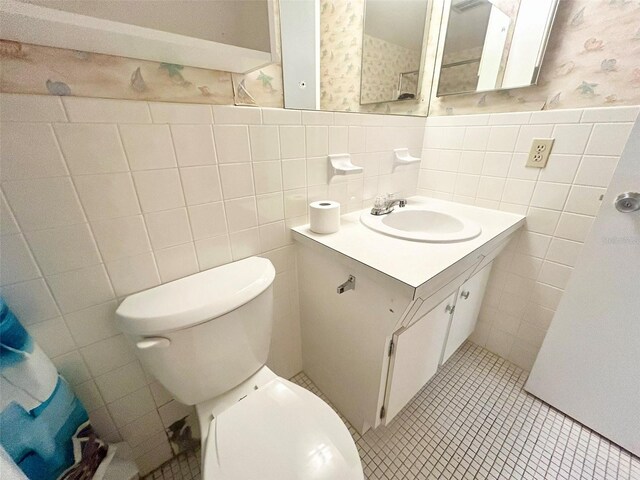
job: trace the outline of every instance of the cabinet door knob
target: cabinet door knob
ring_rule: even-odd
[[[447,305],[445,309],[445,312],[448,313],[453,314],[453,313],[455,310],[455,306]]]
[[[468,291],[463,291],[460,296],[465,299],[468,299],[470,294],[470,292]]]

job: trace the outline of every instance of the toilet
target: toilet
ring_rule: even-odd
[[[363,480],[363,473],[357,449],[348,429],[331,407],[307,390],[279,377],[265,365],[268,356],[273,318],[273,283],[276,271],[268,259],[252,257],[195,274],[127,297],[116,311],[118,326],[134,344],[137,354],[147,370],[181,403],[195,405],[202,437],[203,480]]]

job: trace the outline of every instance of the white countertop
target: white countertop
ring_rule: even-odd
[[[415,196],[408,199],[408,208],[419,207],[430,208],[465,217],[482,225],[482,233],[476,238],[466,241],[447,243],[429,243],[396,238],[371,230],[360,222],[361,213],[370,209],[350,213],[342,216],[340,230],[332,234],[317,234],[311,231],[308,225],[292,228],[295,239],[307,244],[311,240],[398,280],[414,288],[418,288],[462,259],[480,249],[497,237],[512,233],[524,224],[525,216],[431,198]]]

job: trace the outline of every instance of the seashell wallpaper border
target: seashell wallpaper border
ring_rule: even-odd
[[[538,85],[519,89],[473,94],[429,98],[431,75],[425,75],[420,100],[359,105],[364,0],[321,0],[321,91],[323,110],[419,115],[468,114],[567,108],[631,105],[640,104],[640,2],[636,0],[561,0],[542,67]],[[252,105],[267,107],[283,107],[282,70],[280,64],[272,64],[245,75],[186,66],[0,40],[0,91],[10,93],[43,94],[192,103]],[[433,68],[437,28],[429,31],[426,72]],[[439,15],[433,14],[432,23],[439,23]]]

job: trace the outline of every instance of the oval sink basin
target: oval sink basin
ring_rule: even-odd
[[[388,214],[379,216],[372,215],[368,212],[364,212],[361,216],[361,222],[366,226],[378,232],[395,237],[422,242],[455,242],[467,240],[477,237],[482,231],[481,226],[477,223],[462,217],[439,211],[424,209],[397,209]]]

